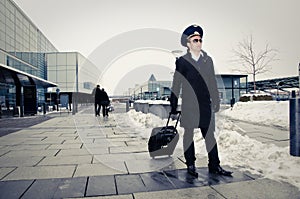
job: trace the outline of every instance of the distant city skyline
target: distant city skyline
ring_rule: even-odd
[[[211,55],[214,61],[217,73],[231,73],[234,65],[230,61],[233,57],[232,49],[236,47],[238,43],[252,34],[258,51],[262,50],[266,44],[279,51],[278,61],[272,63],[272,68],[271,72],[257,76],[257,80],[298,75],[298,65],[300,61],[300,22],[298,12],[300,1],[296,0],[279,1],[269,0],[247,0],[243,1],[235,0],[229,0],[225,2],[188,0],[184,1],[176,0],[154,1],[128,0],[121,1],[111,0],[53,0],[49,1],[31,0],[15,0],[16,3],[59,51],[78,51],[102,69],[109,66],[102,66],[96,61],[97,49],[108,41],[111,41],[131,31],[136,31],[149,28],[165,32],[169,31],[174,32],[174,37],[170,39],[165,36],[158,38],[162,41],[168,40],[174,44],[167,49],[164,45],[163,50],[186,50],[179,44],[179,37],[184,28],[191,24],[197,23],[204,28],[203,49]],[[114,68],[113,62],[121,65],[114,70],[110,70],[110,74],[99,74],[99,77],[110,76],[110,81],[102,82],[109,92],[122,95],[122,91],[134,87],[134,83],[143,83],[138,80],[145,75],[144,83],[151,76],[150,72],[157,76],[157,80],[172,80],[170,73],[174,68],[174,57],[167,55],[161,61],[157,59],[152,61],[146,58],[149,54],[141,55],[137,53],[141,61],[131,63],[126,57],[134,54],[123,53],[110,57],[109,67]],[[151,35],[138,35],[139,39],[146,40],[151,40]],[[140,70],[144,67],[153,65],[153,71]],[[126,66],[122,64],[120,60],[126,60]],[[114,48],[120,48],[116,42]],[[136,77],[136,82],[129,81]],[[126,49],[131,52],[137,49]],[[143,51],[143,45],[138,47]],[[98,53],[98,60],[102,58]]]

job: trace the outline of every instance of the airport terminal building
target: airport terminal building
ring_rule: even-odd
[[[0,3],[0,106],[0,110],[1,116],[26,115],[33,115],[37,113],[38,107],[45,103],[49,105],[57,103],[61,99],[66,103],[71,104],[74,93],[85,101],[89,100],[89,95],[94,87],[98,77],[99,72],[96,66],[78,52],[59,52],[55,47],[36,26],[12,0],[1,0]]]
[[[238,101],[240,97],[248,91],[248,76],[240,74],[216,74],[216,77],[219,94],[220,99],[222,104],[233,104]],[[146,100],[151,99],[164,99],[170,97],[171,93],[172,81],[160,81],[156,80],[155,76],[152,74],[149,79],[149,80],[144,83],[140,85],[136,85],[136,87],[131,89],[130,96],[134,99],[142,99]]]

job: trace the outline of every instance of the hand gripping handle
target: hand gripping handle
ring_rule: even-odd
[[[175,126],[176,129],[177,127],[177,125],[179,121],[181,115],[181,111],[176,111],[176,116],[178,114],[177,120]],[[168,118],[168,120],[166,126],[167,127],[169,123],[169,121],[171,117],[171,115],[173,115],[175,114],[170,112]]]

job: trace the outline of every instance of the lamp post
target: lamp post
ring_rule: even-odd
[[[183,52],[182,50],[172,50],[171,52],[176,58],[177,60],[178,58]]]
[[[284,83],[280,81],[278,82],[276,82],[277,88],[277,101],[279,101],[279,87],[281,87]]]

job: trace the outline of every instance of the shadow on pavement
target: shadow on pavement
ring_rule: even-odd
[[[27,117],[19,117],[5,118],[1,118],[0,121],[0,137],[10,134],[23,129],[23,128],[27,128],[41,123],[50,119],[52,119],[52,117],[48,116],[29,116]]]

